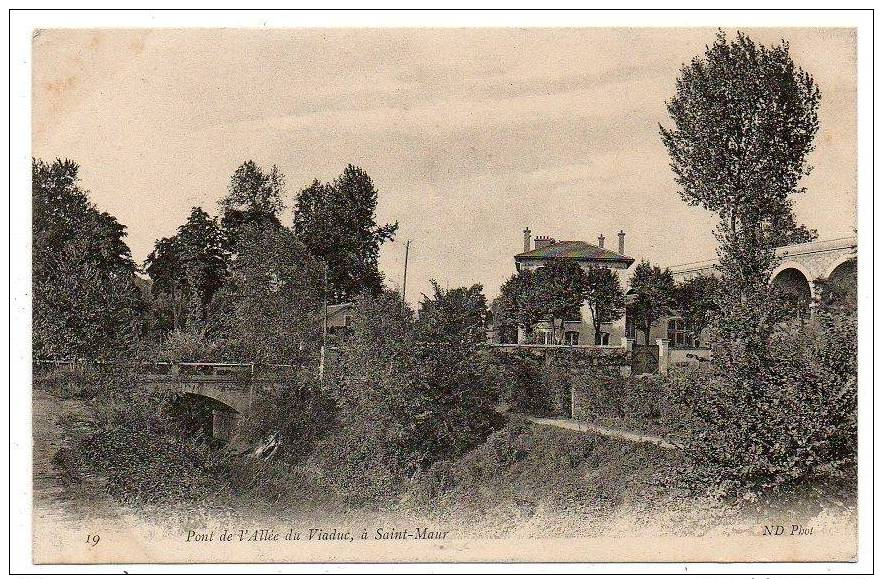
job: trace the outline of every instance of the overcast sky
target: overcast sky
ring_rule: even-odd
[[[128,226],[128,242],[137,261],[146,258],[156,238],[171,235],[197,204],[214,214],[235,168],[249,158],[266,167],[276,163],[287,177],[287,224],[295,194],[315,178],[330,181],[350,162],[367,170],[379,191],[378,222],[399,221],[397,240],[383,247],[380,266],[393,288],[401,284],[405,240],[411,239],[408,298],[416,301],[433,278],[450,287],[482,282],[490,298],[514,270],[513,255],[521,250],[525,225],[536,234],[595,243],[602,232],[614,248],[618,230],[626,230],[626,254],[667,266],[714,257],[714,216],[679,200],[657,126],[668,123],[664,102],[673,95],[678,68],[715,40],[713,29],[352,29],[348,30],[270,30],[42,31],[35,37],[33,79],[33,156],[48,159],[68,156],[81,164],[82,183],[98,206]],[[814,76],[823,94],[813,174],[803,182],[809,191],[796,201],[798,218],[826,238],[851,235],[856,218],[856,119],[855,34],[851,29],[750,29],[753,39],[766,43],[788,39],[795,61]]]

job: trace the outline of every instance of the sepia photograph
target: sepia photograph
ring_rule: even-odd
[[[30,539],[33,564],[527,562],[856,562],[859,550],[859,398],[859,318],[870,323],[870,311],[859,307],[859,271],[870,267],[871,247],[859,249],[859,32],[856,27],[780,26],[516,26],[166,27],[35,27],[30,31],[30,143],[21,143],[31,162],[30,238],[11,241],[28,266],[28,334],[12,332],[30,353],[30,404],[10,411],[30,415]]]

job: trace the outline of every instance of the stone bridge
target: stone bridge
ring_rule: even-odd
[[[819,297],[816,281],[823,280],[839,284],[851,284],[854,289],[857,272],[857,241],[855,236],[817,241],[780,247],[776,249],[776,264],[769,280],[793,296],[799,303],[808,307]],[[671,270],[676,280],[680,281],[701,275],[715,275],[717,263],[715,259],[672,267]]]
[[[212,437],[222,440],[230,440],[237,430],[242,415],[251,408],[256,395],[278,389],[279,383],[273,375],[264,373],[256,375],[254,364],[228,363],[153,363],[143,367],[143,371],[139,373],[139,382],[146,385],[161,388],[200,398],[212,409]]]

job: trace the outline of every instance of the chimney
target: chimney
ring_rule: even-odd
[[[619,252],[619,254],[624,255],[625,255],[625,234],[623,230],[621,230],[618,234],[619,242],[618,246]]]
[[[530,251],[531,239],[531,230],[526,227],[523,232],[524,234],[524,242],[523,247],[524,247],[523,251],[526,252]]]
[[[534,248],[537,249],[549,246],[555,243],[555,241],[553,238],[546,236],[537,236],[534,241]]]
[[[604,248],[604,244],[605,238],[603,234],[600,234],[598,238],[598,247],[602,248],[603,249]]]

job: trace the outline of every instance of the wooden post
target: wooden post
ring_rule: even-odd
[[[324,386],[325,353],[326,351],[328,311],[328,266],[326,261],[324,265],[323,292],[323,314],[322,335],[322,339],[320,351],[319,372],[319,376],[320,386]]]
[[[407,275],[408,261],[410,241],[409,239],[406,243],[406,247],[404,263],[404,270],[402,292],[402,314],[404,314],[406,306],[406,299]]]
[[[249,396],[249,401],[248,406],[249,410],[253,407],[254,392],[254,383],[255,379],[254,374],[254,370],[255,366],[253,362],[250,365],[250,373]]]

